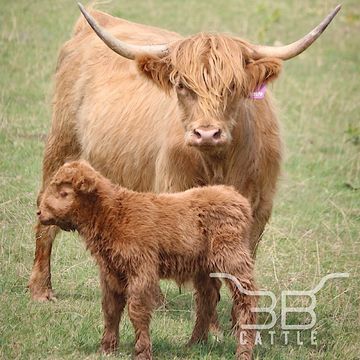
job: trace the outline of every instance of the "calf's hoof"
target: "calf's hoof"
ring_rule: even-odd
[[[149,350],[144,351],[140,353],[136,354],[135,355],[134,359],[137,360],[150,360],[154,359],[152,358],[152,354],[150,348]]]
[[[152,348],[151,343],[150,343],[146,340],[140,341],[142,340],[138,340],[135,345],[134,354],[134,359],[137,360],[152,360]]]
[[[114,335],[105,335],[102,340],[101,345],[101,350],[100,348],[101,353],[106,354],[112,354],[116,352],[118,348],[118,344],[117,337]]]
[[[236,354],[236,360],[251,360],[252,358],[252,351],[245,351],[239,352],[239,350]]]

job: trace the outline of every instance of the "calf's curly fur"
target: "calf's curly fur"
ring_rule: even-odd
[[[157,294],[159,279],[173,279],[180,283],[192,280],[196,293],[196,322],[189,344],[207,340],[210,322],[214,316],[219,297],[220,280],[209,276],[213,272],[227,273],[236,277],[244,288],[251,291],[255,290],[253,275],[253,262],[250,254],[249,235],[252,218],[249,202],[231,187],[223,186],[211,186],[191,189],[181,193],[166,194],[138,193],[113,184],[84,161],[63,164],[46,188],[39,205],[38,216],[43,225],[56,225],[65,230],[77,230],[99,265],[103,297],[102,304],[105,326],[102,342],[102,350],[107,353],[116,350],[118,344],[119,324],[122,313],[127,303],[129,317],[135,329],[135,359],[152,359],[152,354],[149,325]],[[233,301],[232,320],[236,336],[240,341],[240,331],[244,332],[242,338],[246,340],[238,343],[236,355],[237,359],[250,359],[254,340],[254,330],[243,330],[242,325],[255,323],[256,315],[251,310],[256,304],[256,297],[240,293],[234,283],[228,282]]]

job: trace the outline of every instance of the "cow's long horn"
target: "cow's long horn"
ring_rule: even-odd
[[[341,9],[341,5],[338,5],[321,23],[310,32],[302,38],[297,41],[285,46],[273,46],[251,45],[251,50],[250,50],[252,58],[259,59],[265,57],[273,57],[278,58],[283,60],[287,60],[292,58],[298,55],[304,51],[320,36],[330,23],[339,11]]]
[[[78,3],[79,8],[89,24],[102,41],[110,48],[115,52],[124,57],[129,59],[134,60],[137,55],[144,54],[152,55],[160,57],[164,56],[169,52],[167,44],[153,45],[136,45],[128,44],[118,39],[101,27],[99,25],[96,21],[85,9],[82,4]]]

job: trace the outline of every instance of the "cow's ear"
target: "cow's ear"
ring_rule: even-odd
[[[253,92],[263,84],[272,81],[276,79],[280,73],[282,66],[282,60],[275,58],[264,58],[262,59],[248,62],[246,66],[246,71],[248,79],[248,88],[249,92]]]
[[[148,78],[155,82],[160,88],[169,93],[173,86],[170,80],[170,76],[172,68],[170,61],[166,59],[157,57],[147,56],[141,56],[136,59],[140,72],[144,74]]]

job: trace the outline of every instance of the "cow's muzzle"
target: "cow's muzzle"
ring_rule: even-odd
[[[188,139],[188,144],[192,146],[196,146],[200,147],[205,146],[210,147],[214,146],[223,145],[227,142],[227,138],[224,132],[220,128],[210,127],[201,127],[194,129]]]

